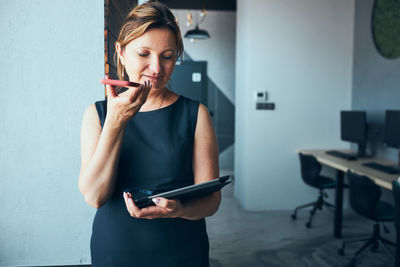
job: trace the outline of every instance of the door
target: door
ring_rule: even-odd
[[[175,93],[180,94],[193,100],[196,100],[208,107],[207,80],[207,62],[203,61],[184,61],[177,64],[171,78],[171,88]]]

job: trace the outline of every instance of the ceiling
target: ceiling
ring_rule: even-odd
[[[231,11],[236,11],[236,0],[159,0],[159,2],[162,2],[166,4],[169,8],[174,9],[200,9],[204,8],[207,10]]]

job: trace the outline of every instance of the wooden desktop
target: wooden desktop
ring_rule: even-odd
[[[361,164],[368,162],[374,162],[387,165],[395,165],[395,162],[383,158],[373,157],[359,158],[355,160],[349,160],[333,156],[326,153],[329,150],[313,149],[300,149],[295,152],[314,156],[321,164],[334,168],[336,171],[336,179],[337,185],[335,191],[335,200],[334,223],[334,235],[337,239],[342,237],[342,225],[343,203],[343,186],[344,174],[349,170],[355,173],[366,176],[373,180],[378,185],[390,190],[392,189],[392,181],[397,180],[400,174],[389,174],[367,167]],[[347,153],[353,153],[349,150],[341,149],[339,151]]]

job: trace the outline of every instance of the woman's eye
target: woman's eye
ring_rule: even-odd
[[[143,57],[147,57],[149,55],[145,53],[138,53],[139,56]]]
[[[163,58],[167,60],[172,59],[172,55],[167,55],[169,56],[163,56]]]

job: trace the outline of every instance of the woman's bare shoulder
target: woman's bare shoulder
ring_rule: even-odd
[[[86,109],[83,116],[83,123],[87,123],[85,124],[91,123],[89,124],[95,123],[100,125],[100,121],[96,107],[96,105],[94,104],[90,104]]]
[[[208,108],[203,104],[199,103],[198,115],[198,119],[207,120],[208,120],[210,116]]]
[[[91,104],[85,109],[84,113],[84,117],[89,116],[97,115],[97,111],[96,106],[95,104]]]

